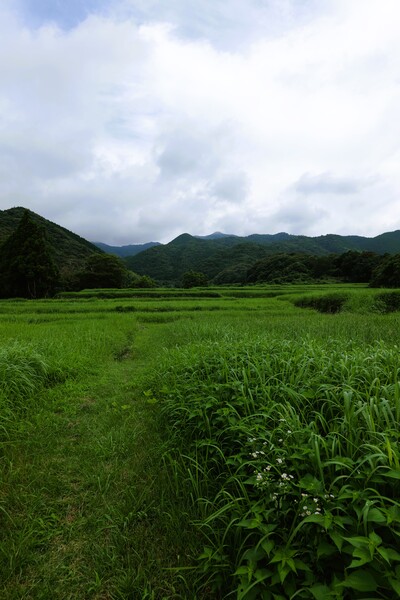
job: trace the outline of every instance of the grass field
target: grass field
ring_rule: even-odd
[[[400,597],[400,456],[399,445],[400,395],[400,356],[399,297],[397,292],[345,286],[287,286],[214,288],[205,290],[106,290],[65,295],[50,301],[0,301],[0,597],[7,599],[191,599],[222,598],[281,600],[292,599],[391,599]]]

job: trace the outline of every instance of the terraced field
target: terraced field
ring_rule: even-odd
[[[289,286],[208,288],[196,290],[93,290],[52,300],[0,302],[0,589],[2,598],[75,599],[187,598],[344,599],[393,599],[400,596],[400,476],[399,425],[400,413],[400,337],[398,292],[343,286]]]

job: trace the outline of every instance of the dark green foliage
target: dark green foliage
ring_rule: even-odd
[[[189,271],[183,274],[182,281],[182,287],[186,289],[196,287],[205,287],[208,285],[208,281],[207,277],[204,273],[192,271]]]
[[[76,271],[82,268],[88,256],[94,253],[102,253],[102,251],[92,244],[74,233],[58,225],[47,220],[31,211],[20,207],[16,207],[4,211],[0,211],[0,244],[5,241],[17,228],[25,211],[29,213],[30,218],[36,225],[40,225],[45,229],[48,243],[54,260],[61,273],[62,277],[68,283],[74,279],[74,275]]]
[[[308,254],[281,254],[271,255],[255,263],[248,271],[247,278],[247,283],[286,283],[305,282],[322,279],[327,280],[334,278],[342,281],[356,283],[368,283],[372,277],[372,273],[383,260],[381,256],[372,252],[349,251],[341,255],[312,256]]]
[[[382,257],[373,252],[365,252],[349,251],[337,257],[334,262],[337,270],[337,275],[344,281],[355,283],[368,283],[371,279],[373,271],[375,270],[382,261]]]
[[[50,296],[54,293],[58,284],[59,276],[58,269],[53,261],[51,249],[48,243],[45,229],[32,220],[29,211],[25,211],[18,226],[3,245],[0,250],[0,294],[3,298],[11,297],[38,298]]]
[[[114,255],[102,254],[92,254],[87,260],[84,269],[78,275],[78,287],[81,289],[90,288],[120,288],[124,287],[130,275],[125,268],[123,263],[120,258]]]
[[[381,293],[375,296],[375,302],[376,306],[380,309],[379,312],[386,313],[400,311],[400,292],[395,291],[391,292]]]
[[[129,268],[140,274],[146,274],[163,283],[171,282],[176,283],[181,280],[183,273],[190,270],[203,272],[216,283],[245,283],[244,265],[250,268],[255,262],[273,254],[305,255],[319,257],[321,262],[316,260],[306,267],[306,272],[310,267],[313,277],[334,277],[340,265],[335,266],[331,259],[334,255],[343,254],[351,251],[360,258],[360,266],[351,270],[351,254],[343,265],[349,281],[369,281],[368,276],[378,259],[372,253],[400,252],[400,230],[383,234],[374,238],[366,238],[359,236],[326,235],[313,238],[305,236],[295,236],[284,233],[273,235],[251,235],[247,237],[231,236],[204,238],[200,239],[187,234],[183,234],[166,245],[160,245],[125,259]],[[327,262],[324,267],[324,258]]]
[[[343,306],[348,299],[350,295],[341,293],[332,293],[319,296],[306,296],[294,301],[295,306],[303,308],[311,308],[323,313],[329,313],[333,314],[341,311]]]
[[[157,287],[157,285],[155,281],[150,277],[146,275],[143,276],[139,277],[133,282],[133,283],[132,287],[137,288],[152,288]]]
[[[247,276],[247,282],[252,283],[262,282],[275,283],[282,283],[305,282],[310,281],[313,277],[312,264],[313,266],[313,257],[303,254],[279,254],[269,256],[255,263],[249,270]]]
[[[394,254],[396,255],[386,256],[382,263],[377,267],[373,273],[371,283],[370,282],[371,287],[400,287],[400,254]]]

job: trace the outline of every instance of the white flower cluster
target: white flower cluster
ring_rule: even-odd
[[[265,456],[265,452],[263,451],[255,451],[251,453],[251,456],[254,458],[259,458],[261,456]]]
[[[306,493],[301,494],[302,499],[301,504],[302,502],[300,516],[303,517],[309,516],[313,514],[318,515],[322,515],[322,508],[320,505],[320,498],[312,496]],[[324,496],[327,497],[327,495]]]

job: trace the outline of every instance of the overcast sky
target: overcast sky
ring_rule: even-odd
[[[0,0],[0,210],[22,205],[89,239],[118,245],[151,241],[167,242],[183,232],[202,235],[217,231],[238,234],[285,232],[309,235],[332,233],[372,236],[400,228],[400,0]]]

